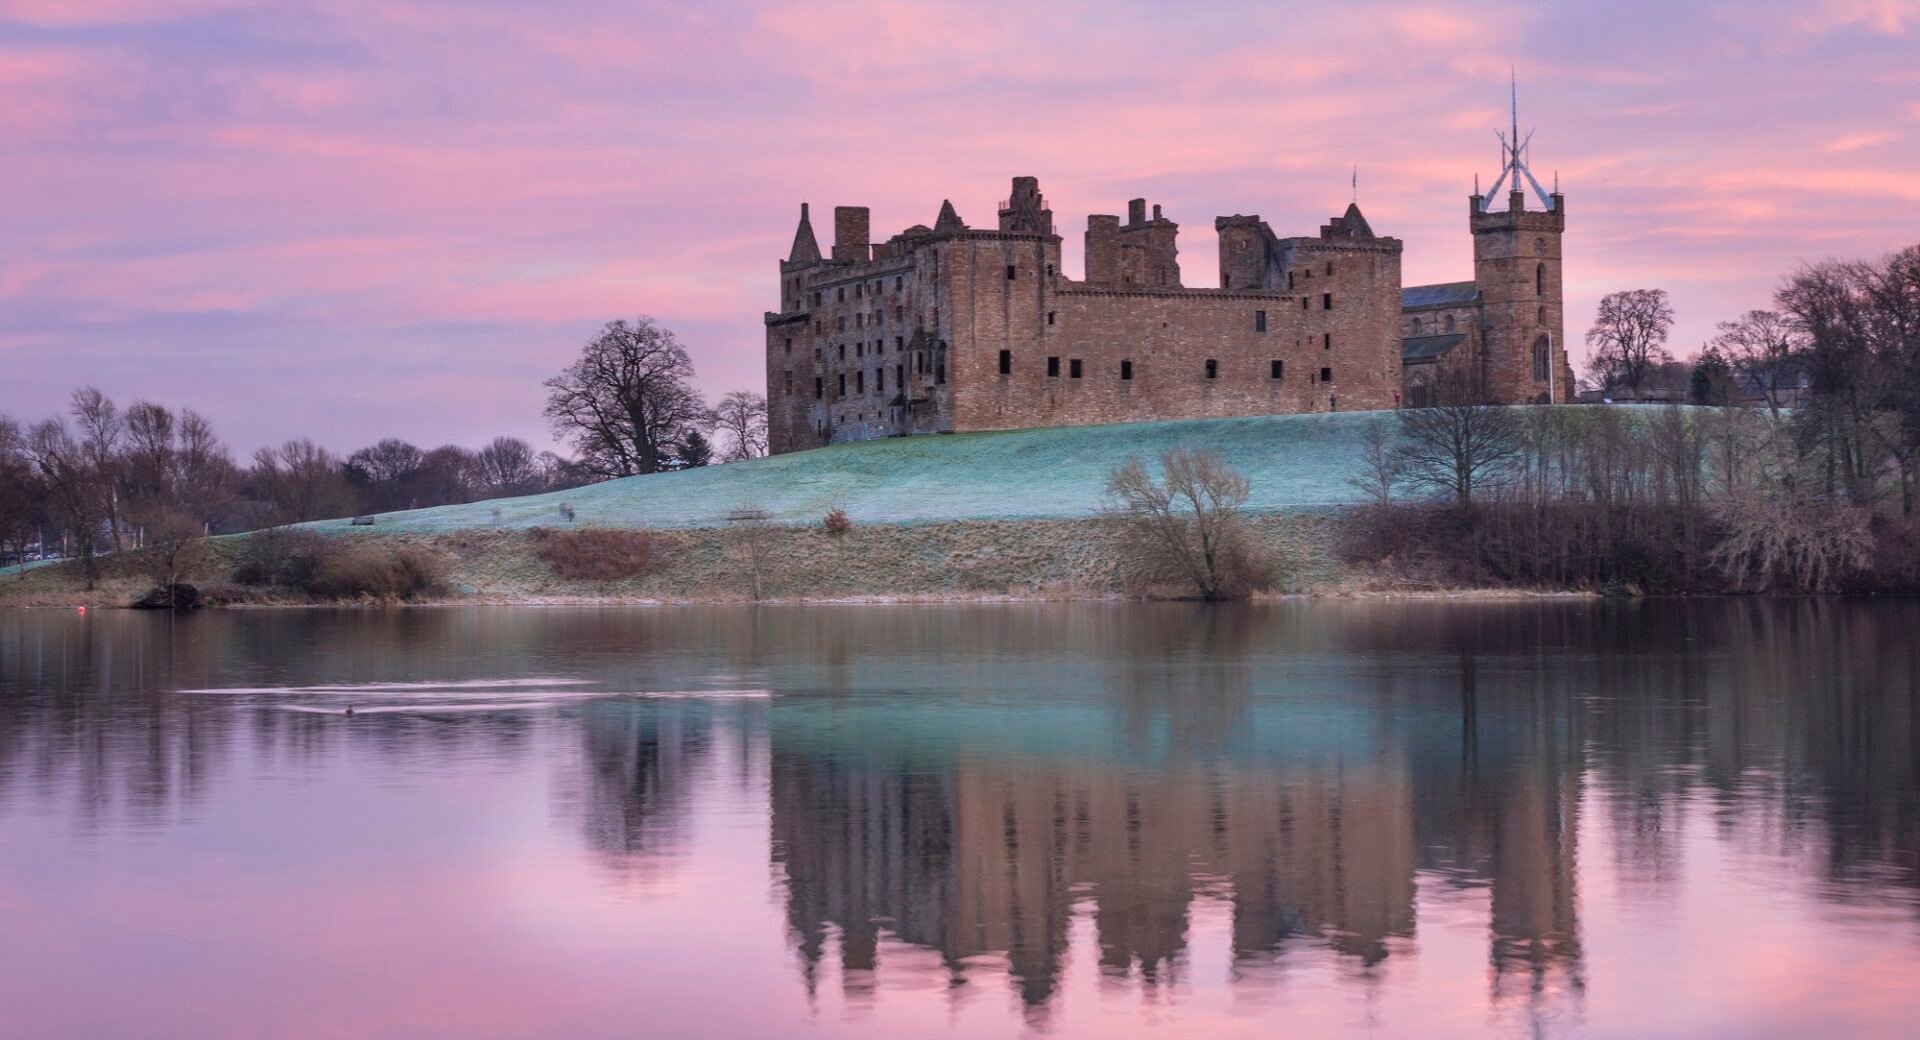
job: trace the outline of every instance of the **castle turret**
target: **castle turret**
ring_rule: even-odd
[[[1561,240],[1565,229],[1565,201],[1560,191],[1545,192],[1527,166],[1527,142],[1517,134],[1517,97],[1511,137],[1501,134],[1506,167],[1489,192],[1470,196],[1470,226],[1474,239],[1475,276],[1485,327],[1480,375],[1491,398],[1504,403],[1559,403],[1573,400],[1572,372],[1567,358],[1564,320]],[[1489,201],[1511,179],[1505,211],[1489,211]],[[1527,209],[1528,186],[1540,208]]]
[[[1177,257],[1177,224],[1162,215],[1160,205],[1152,205],[1151,218],[1147,214],[1147,202],[1143,197],[1129,201],[1128,223],[1120,228],[1121,256],[1121,283],[1139,286],[1181,287],[1180,273]]]
[[[999,213],[999,229],[1003,231],[1025,232],[1049,235],[1053,234],[1052,214],[1039,190],[1037,178],[1029,176],[1013,177],[1010,197]]]
[[[795,234],[787,263],[795,265],[819,262],[822,258],[810,220],[808,204],[803,202],[801,206],[801,215]]]

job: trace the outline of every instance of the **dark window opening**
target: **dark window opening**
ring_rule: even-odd
[[[1046,373],[1048,377],[1055,378],[1059,377],[1060,373],[1060,358],[1057,356],[1051,356],[1047,358],[1047,369]]]
[[[1254,328],[1256,332],[1266,332],[1268,328],[1268,316],[1266,310],[1256,310],[1254,317]]]
[[[1055,324],[1055,312],[1049,311],[1047,314],[1047,323],[1050,327]]]
[[[790,354],[792,349],[793,341],[791,337],[786,337],[784,344],[784,352]]]
[[[1302,295],[1301,302],[1302,309],[1305,310],[1310,308],[1310,298]]]
[[[1537,382],[1544,382],[1548,381],[1550,363],[1548,341],[1543,337],[1535,342],[1532,353],[1533,369],[1533,379]]]
[[[1081,378],[1083,365],[1081,359],[1075,358],[1069,360],[1069,377],[1075,379]]]
[[[824,398],[824,381],[823,377],[815,376],[815,396],[816,400]]]
[[[793,380],[793,375],[791,370],[783,370],[783,390],[791,393]]]
[[[865,394],[865,389],[864,370],[855,373],[855,394]]]
[[[1012,351],[1004,349],[999,351],[998,359],[999,369],[999,374],[1004,375],[1010,375],[1012,366]]]
[[[845,292],[845,286],[837,287],[837,302],[844,302],[846,297]]]
[[[1216,379],[1218,375],[1218,360],[1210,358],[1205,360],[1205,378],[1211,380]]]
[[[1331,350],[1331,333],[1323,333],[1323,350]]]
[[[847,379],[845,373],[840,373],[838,377],[838,390],[837,397],[844,398],[846,395],[846,385]]]
[[[1323,310],[1331,310],[1333,306],[1333,295],[1330,293],[1324,293],[1322,296]]]
[[[1279,380],[1284,378],[1284,361],[1279,359],[1270,360],[1270,379]]]
[[[845,343],[837,345],[838,355],[838,359],[844,361],[846,357]]]
[[[1320,371],[1320,381],[1324,383],[1333,381],[1332,371],[1332,367],[1322,367]]]
[[[936,363],[936,384],[945,384],[946,380],[946,375],[944,362]]]
[[[1545,273],[1544,264],[1536,264],[1536,296],[1545,296]]]
[[[1287,277],[1288,290],[1293,290],[1295,287],[1295,274],[1293,271],[1289,271]]]
[[[1006,279],[1011,281],[1016,279],[1016,266],[1011,264],[1006,266]]]
[[[1120,379],[1124,381],[1130,381],[1133,377],[1133,364],[1131,360],[1122,360],[1120,363]]]
[[[906,381],[904,377],[905,375],[905,368],[904,364],[896,364],[895,368],[896,374],[896,387],[904,390]]]
[[[1334,266],[1332,261],[1328,261],[1325,266],[1325,274],[1331,276],[1334,272]]]
[[[1222,279],[1222,288],[1231,288],[1231,276],[1229,275],[1223,274]]]

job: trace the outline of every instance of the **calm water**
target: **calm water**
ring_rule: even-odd
[[[8,1037],[689,1037],[1289,1036],[1912,1037],[1920,1027],[1920,603],[1699,601],[1695,603],[1295,604],[1243,609],[1115,605],[223,612],[176,620],[128,613],[0,612],[0,1033]]]

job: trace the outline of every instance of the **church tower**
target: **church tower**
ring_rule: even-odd
[[[1563,305],[1562,240],[1565,227],[1565,201],[1556,184],[1551,194],[1542,188],[1527,164],[1531,130],[1524,140],[1518,133],[1516,85],[1510,135],[1496,132],[1501,139],[1504,169],[1487,194],[1476,189],[1470,200],[1470,226],[1474,238],[1475,282],[1481,308],[1482,331],[1481,376],[1492,399],[1502,403],[1565,403],[1574,400],[1573,374],[1568,360]],[[1509,189],[1503,211],[1488,208],[1504,186]],[[1527,209],[1529,188],[1537,209]]]

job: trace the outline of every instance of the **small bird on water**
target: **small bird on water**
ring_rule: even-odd
[[[344,714],[347,716],[351,716],[355,714],[354,706],[348,705],[345,709]]]

